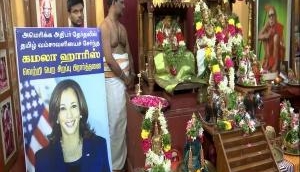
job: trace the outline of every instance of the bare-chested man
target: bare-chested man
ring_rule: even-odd
[[[109,11],[107,16],[101,24],[100,26],[102,37],[103,48],[105,59],[104,68],[105,72],[106,92],[107,96],[108,112],[109,125],[111,142],[112,164],[112,168],[114,172],[121,171],[123,168],[126,160],[127,152],[125,134],[127,122],[125,89],[133,87],[134,73],[133,62],[128,41],[126,29],[119,21],[119,19],[122,15],[125,7],[124,0],[106,0],[109,7]]]

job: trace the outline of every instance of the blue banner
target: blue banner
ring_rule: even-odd
[[[94,28],[15,28],[18,73],[19,77],[19,89],[24,141],[24,148],[26,164],[26,171],[31,172],[39,172],[66,171],[66,164],[71,163],[78,163],[78,161],[73,161],[80,157],[80,162],[77,168],[78,171],[111,171],[110,137],[109,132],[103,60],[103,55],[100,30]],[[76,146],[71,152],[63,149],[73,142]],[[74,159],[68,160],[74,154],[79,156]]]
[[[85,28],[83,31],[82,28],[16,28],[16,46],[18,57],[19,74],[20,78],[35,79],[68,76],[91,74],[98,73],[103,73],[103,54],[101,42],[100,43],[101,37],[98,29],[92,28]]]

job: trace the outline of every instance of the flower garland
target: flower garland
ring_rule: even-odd
[[[161,21],[157,24],[155,34],[156,32],[156,40],[158,48],[160,46],[165,47],[170,45],[172,48],[172,46],[177,47],[184,47],[186,46],[182,32],[180,27],[179,24],[178,24],[174,22],[170,23],[171,27],[170,25],[171,28],[166,29],[164,24],[163,21]]]
[[[285,133],[289,130],[297,130],[299,126],[299,114],[295,113],[294,112],[294,108],[292,108],[290,102],[285,100],[280,104],[281,108],[280,113],[280,119],[282,120],[281,127],[281,131],[283,135]]]
[[[214,27],[214,34],[209,39],[206,35],[205,29],[203,25],[201,12],[208,9],[207,5],[202,1],[197,2],[195,7],[194,14],[195,18],[194,19],[196,30],[196,42],[198,49],[203,45],[205,45],[205,54],[204,54],[206,66],[211,66],[211,70],[209,82],[214,85],[218,85],[218,87],[222,92],[229,93],[233,92],[234,88],[234,68],[233,62],[229,56],[231,49],[230,50],[224,42],[225,38],[224,30],[219,26]],[[221,70],[221,69],[225,63],[225,67],[228,71],[229,79],[227,76],[223,76],[224,71]],[[222,54],[227,54],[224,59],[217,56],[222,56]],[[214,50],[218,47],[222,48],[218,51]]]
[[[202,127],[201,123],[197,118],[193,112],[192,118],[187,122],[186,133],[188,140],[190,140],[194,141],[198,138],[202,138],[203,136],[203,131],[204,131]]]
[[[283,149],[284,149],[288,152],[296,154],[300,154],[300,148],[299,150],[300,142],[300,134],[299,117],[299,113],[295,113],[294,110],[294,108],[292,108],[290,102],[285,100],[280,104],[281,108],[280,112],[281,126],[281,133],[283,137]]]
[[[252,133],[256,130],[255,128],[255,124],[256,124],[254,120],[250,117],[249,113],[245,112],[244,114],[238,114],[240,113],[235,114],[234,119],[235,117],[235,121],[239,127],[241,127],[244,132],[248,134],[251,132]]]
[[[142,146],[143,150],[146,155],[146,168],[154,169],[157,168],[162,168],[164,171],[161,172],[169,172],[171,169],[171,162],[170,160],[172,156],[171,153],[171,138],[169,133],[167,129],[167,123],[163,114],[159,108],[154,107],[150,107],[147,112],[146,111],[145,117],[142,123],[142,132],[141,130]],[[152,147],[151,132],[153,128],[152,124],[155,112],[159,114],[158,115],[157,119],[161,127],[160,128],[162,132],[162,150],[161,154],[157,154],[151,150]]]
[[[215,30],[216,38],[218,42],[218,43],[225,42],[225,35],[223,30],[220,26],[216,26],[218,27],[215,27]]]
[[[174,68],[176,69],[177,67],[178,62],[181,60],[184,55],[186,49],[186,45],[185,43],[183,34],[179,25],[179,24],[173,21],[167,21],[171,25],[167,29],[164,23],[165,21],[160,21],[156,26],[156,32],[155,30],[156,36],[156,43],[158,48],[162,48],[164,53],[165,59],[167,60],[169,67]],[[173,19],[170,19],[170,16],[166,16],[166,18],[162,20],[171,20]],[[171,74],[176,75],[176,72],[173,73]],[[177,50],[176,52],[173,50]]]
[[[161,97],[149,95],[139,95],[141,96],[136,96],[131,99],[131,101],[134,105],[148,108],[149,107],[155,107],[162,106],[162,108],[164,108],[168,106],[169,106],[169,104],[167,100]]]
[[[218,90],[212,94],[224,100],[230,97],[234,94],[235,80],[235,74],[233,57],[238,57],[239,60],[243,55],[244,44],[243,43],[242,28],[237,16],[233,15],[230,15],[224,26],[222,21],[217,22],[214,26],[206,20],[206,26],[204,22],[206,18],[209,10],[206,4],[203,0],[199,0],[195,5],[194,16],[196,43],[198,49],[204,47],[205,52],[204,55],[204,62],[205,67],[209,73],[207,76],[209,85],[208,88],[208,92],[212,92],[209,90]],[[217,124],[220,129],[227,130],[231,130],[234,125],[242,128],[247,133],[255,131],[255,122],[246,111],[239,110],[235,109],[238,105],[236,98],[233,97],[231,101],[235,104],[234,106],[226,104],[224,106],[221,110],[227,115],[225,118],[218,120]],[[212,36],[208,39],[206,31]],[[212,26],[213,34],[209,33]],[[209,21],[219,21],[212,18]]]
[[[188,155],[186,156],[185,154],[185,158],[188,158],[184,160],[185,164],[185,169],[182,169],[182,171],[190,171],[189,167],[193,167],[192,171],[198,172],[203,171],[208,171],[205,165],[204,155],[202,147],[202,145],[199,151],[198,153],[196,147],[192,148],[190,147],[194,147],[192,145],[196,146],[197,144],[201,144],[203,141],[203,131],[202,125],[200,121],[193,112],[192,118],[187,122],[186,130],[186,134],[188,142],[186,145],[187,146],[188,144],[189,148]],[[192,150],[195,151],[197,152],[192,152]],[[196,159],[196,163],[195,161]]]
[[[228,20],[228,24],[226,29],[225,27],[225,32],[229,33],[227,35],[227,46],[231,51],[233,53],[238,57],[242,57],[242,53],[244,45],[243,42],[242,29],[240,21],[239,23],[238,17],[234,16],[230,16]]]
[[[203,45],[207,46],[208,47],[214,47],[216,42],[216,37],[214,33],[210,38],[207,37],[204,25],[203,25],[201,12],[204,10],[208,10],[208,8],[206,4],[202,1],[200,1],[196,3],[194,13],[194,20],[196,32],[195,34],[196,38],[196,43],[198,48],[199,48]]]

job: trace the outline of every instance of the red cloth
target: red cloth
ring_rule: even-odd
[[[53,15],[50,15],[50,18],[48,19],[45,18],[44,15],[41,15],[41,21],[40,19],[41,23],[41,27],[54,27],[54,20]]]
[[[270,36],[268,42],[268,47],[270,54],[268,58],[268,68],[271,68],[275,63],[275,57],[272,55],[274,50],[274,36],[277,35],[278,35],[280,43],[283,39],[283,25],[282,25],[279,23],[275,23],[275,25],[268,29],[272,29],[274,30]],[[279,50],[278,61],[284,59],[285,54],[285,50],[284,45],[279,44]]]

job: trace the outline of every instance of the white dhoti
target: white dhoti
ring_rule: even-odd
[[[105,75],[106,93],[108,113],[109,126],[110,136],[111,151],[112,165],[112,170],[121,170],[124,166],[126,159],[127,155],[126,136],[127,117],[126,106],[126,97],[125,93],[126,87],[123,81],[118,77],[117,77],[111,73],[108,68],[105,68]],[[118,63],[122,70],[128,75],[128,71],[126,71],[129,67],[128,54],[113,54],[113,56]]]

